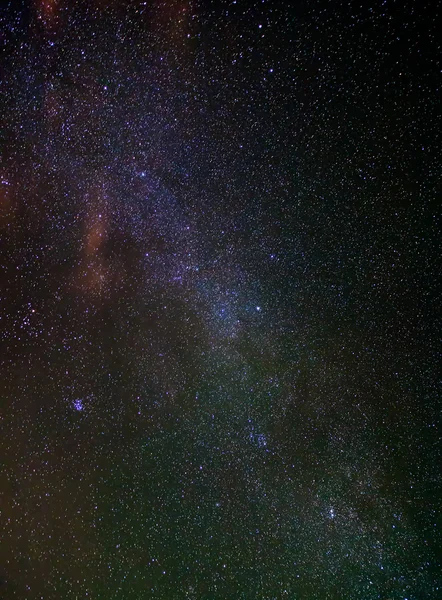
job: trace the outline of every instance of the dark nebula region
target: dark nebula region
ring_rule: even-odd
[[[441,63],[441,3],[436,1],[248,0],[26,0],[3,2],[0,14],[0,291],[1,507],[0,599],[63,600],[436,600],[442,598],[441,555],[440,335]]]

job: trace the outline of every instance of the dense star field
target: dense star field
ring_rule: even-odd
[[[0,22],[0,154],[0,303],[1,493],[0,599],[64,600],[256,600],[428,600],[441,598],[441,519],[439,334],[441,153],[441,3],[376,0],[372,2],[239,0],[222,1],[25,0],[3,4]]]

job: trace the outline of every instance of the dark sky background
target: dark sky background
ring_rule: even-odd
[[[0,275],[1,502],[0,599],[67,600],[255,600],[427,600],[441,598],[441,520],[439,335],[441,152],[441,4],[434,1],[315,2],[166,0],[159,2],[36,0],[3,3],[0,22]]]

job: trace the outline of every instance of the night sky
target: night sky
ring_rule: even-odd
[[[222,1],[27,0],[3,3],[0,21],[0,274],[1,509],[0,598],[60,600],[313,600],[424,600],[441,598],[441,518],[439,333],[441,156],[441,3],[434,1],[376,0],[372,2],[239,0]]]

